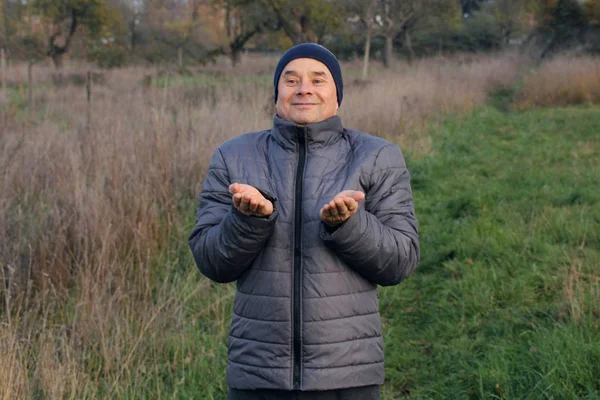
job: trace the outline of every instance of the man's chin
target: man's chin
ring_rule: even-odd
[[[291,118],[291,122],[292,122],[299,125],[305,125],[313,123],[318,122],[320,121],[318,117],[313,117],[305,115],[301,115],[299,116],[294,116]]]

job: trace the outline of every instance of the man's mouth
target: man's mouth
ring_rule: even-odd
[[[300,108],[310,108],[317,105],[317,103],[292,103],[292,106]]]

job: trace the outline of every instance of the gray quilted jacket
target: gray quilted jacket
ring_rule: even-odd
[[[242,135],[226,142],[214,152],[199,201],[196,224],[188,240],[196,262],[202,274],[217,282],[237,282],[229,341],[227,382],[230,387],[242,389],[325,390],[380,384],[384,381],[384,358],[377,285],[395,285],[408,276],[419,262],[418,230],[413,207],[408,171],[399,147],[380,138],[344,128],[338,116],[313,124],[299,126],[275,116],[273,127],[269,130]],[[360,190],[367,194],[356,213],[332,232],[319,219],[320,208],[340,192],[349,189]],[[233,207],[228,187],[235,182],[253,185],[274,203],[275,212],[267,218],[245,216]]]

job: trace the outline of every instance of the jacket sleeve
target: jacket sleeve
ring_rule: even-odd
[[[395,285],[407,277],[417,267],[420,257],[418,234],[418,225],[415,217],[408,171],[402,154],[398,145],[390,144],[382,148],[376,158],[372,172],[370,186],[366,194],[365,205],[361,205],[357,212],[332,232],[328,231],[322,221],[321,226],[321,237],[329,247],[335,251],[341,259],[363,276],[375,283],[384,286]]]
[[[278,213],[276,199],[268,193],[258,188],[265,197],[273,203],[274,211],[269,217],[264,218],[245,215],[233,207],[229,185],[231,184],[227,168],[221,152],[218,148],[212,157],[199,199],[196,219],[196,223],[189,238],[189,244],[196,263],[202,274],[214,281],[222,283],[231,282],[237,279],[249,266],[253,260],[263,248],[273,231]]]

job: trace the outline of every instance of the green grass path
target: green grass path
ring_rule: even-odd
[[[600,107],[539,110],[505,114],[487,107],[464,121],[448,120],[433,138],[434,148],[431,156],[407,160],[412,173],[415,203],[421,231],[422,263],[410,278],[397,287],[382,289],[381,308],[384,321],[387,380],[383,398],[572,399],[579,398],[600,399]]]

